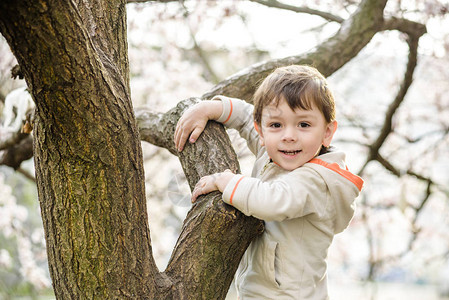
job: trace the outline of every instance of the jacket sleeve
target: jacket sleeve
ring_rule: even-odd
[[[239,175],[235,175],[228,184],[223,193],[223,201],[230,204],[248,216],[252,216],[267,221],[282,221],[286,219],[296,218],[315,213],[317,218],[330,218],[329,214],[327,185],[319,174],[314,170],[307,168],[300,168],[295,176],[285,176],[277,180],[270,182],[262,182],[259,178],[246,177]]]
[[[257,155],[257,154],[261,147],[259,141],[259,135],[255,129],[254,125],[253,112],[254,106],[244,101],[239,99],[222,96],[216,96],[211,100],[220,100],[223,106],[223,110],[222,114],[217,121],[229,128],[232,128],[237,130],[242,138],[244,138],[247,142],[248,147],[253,154]]]

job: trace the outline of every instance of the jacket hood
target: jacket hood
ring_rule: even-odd
[[[355,198],[359,195],[363,185],[363,179],[349,171],[345,162],[345,153],[335,150],[322,155],[321,155],[313,159],[305,165],[315,170],[322,176],[329,190],[332,201],[335,201],[335,208],[334,233],[336,234],[341,232],[347,228],[354,214],[356,204],[355,203]]]

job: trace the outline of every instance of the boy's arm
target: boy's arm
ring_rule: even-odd
[[[246,215],[251,216],[267,221],[281,221],[301,217],[308,215],[313,216],[318,219],[331,219],[336,212],[334,208],[349,199],[352,201],[358,196],[359,191],[353,183],[341,176],[336,175],[334,179],[337,192],[332,192],[333,196],[329,195],[329,188],[321,175],[312,168],[304,167],[294,170],[294,176],[289,175],[281,177],[274,181],[269,182],[265,182],[257,178],[246,177],[241,175],[235,175],[228,182],[226,187],[223,192],[223,201],[233,206]],[[344,204],[344,206],[349,208],[349,204]],[[340,200],[335,201],[336,197]]]
[[[256,155],[260,149],[259,140],[259,136],[254,126],[253,117],[253,106],[239,99],[222,96],[215,96],[212,100],[206,101],[202,101],[187,110],[180,118],[176,127],[174,136],[175,146],[178,151],[182,151],[188,139],[190,143],[194,143],[206,126],[208,120],[214,120],[221,123],[227,127],[233,128],[239,131],[240,135],[246,140],[249,148]]]
[[[257,155],[261,147],[259,141],[259,135],[255,128],[253,114],[254,106],[242,100],[219,95],[214,97],[213,100],[220,100],[222,104],[222,113],[216,121],[220,122],[227,127],[238,130],[240,136],[246,140],[248,147],[253,154]]]
[[[347,222],[353,217],[354,208],[353,203],[360,192],[361,188],[354,179],[347,176],[349,172],[332,164],[332,168],[312,164],[301,167],[273,181],[265,182],[257,178],[245,177],[241,175],[235,175],[228,182],[223,192],[223,201],[232,205],[246,215],[251,216],[267,221],[280,221],[309,215],[313,218],[324,220],[333,219],[337,213],[342,218],[348,217]]]
[[[301,180],[293,180],[289,179],[279,180],[272,182],[264,182],[257,178],[248,177],[238,174],[234,174],[227,169],[225,172],[212,174],[201,178],[194,188],[191,199],[192,203],[196,202],[197,198],[201,195],[217,190],[223,193],[222,198],[224,202],[233,206],[248,216],[253,216],[259,219],[267,221],[282,221],[286,219],[296,218],[313,213],[317,213],[322,214],[325,209],[326,195],[326,185],[320,176],[313,171],[309,172],[301,172]]]

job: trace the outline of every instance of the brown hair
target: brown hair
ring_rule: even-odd
[[[325,120],[329,123],[335,120],[335,102],[332,94],[323,75],[314,67],[303,65],[289,65],[291,66],[281,67],[276,69],[270,75],[266,77],[256,91],[253,97],[254,109],[254,121],[260,125],[262,118],[262,111],[264,107],[271,104],[278,105],[280,100],[284,98],[292,110],[299,108],[306,110],[311,110],[314,105],[323,113]]]

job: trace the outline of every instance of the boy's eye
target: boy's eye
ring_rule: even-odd
[[[301,122],[299,125],[299,127],[304,128],[310,127],[310,124],[309,124],[305,122]]]
[[[281,126],[281,124],[276,122],[275,123],[271,123],[270,126],[272,128],[280,128]]]

